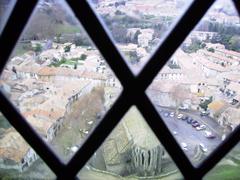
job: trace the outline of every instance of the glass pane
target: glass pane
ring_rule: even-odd
[[[219,0],[214,4],[196,27],[185,40],[181,46],[161,70],[148,89],[147,93],[159,112],[165,123],[166,123],[186,154],[194,165],[198,164],[216,148],[235,127],[239,125],[240,110],[239,109],[240,86],[239,82],[240,76],[239,70],[240,46],[239,42],[240,38],[240,34],[239,17],[231,1],[223,1]]]
[[[240,179],[240,172],[239,174],[240,166],[240,144],[237,144],[235,148],[230,151],[230,153],[225,156],[212,170],[207,173],[203,179],[208,180],[216,180],[214,179],[228,180],[232,179],[232,180],[236,179]]]
[[[178,170],[176,166],[167,152],[161,144],[153,133],[136,107],[132,107],[126,114],[121,121],[101,146],[94,154],[79,174],[80,179],[127,179],[134,179],[147,178],[151,177],[151,179],[182,179],[182,175]]]
[[[35,152],[25,141],[22,137],[10,124],[0,112],[0,179],[55,179],[56,177],[46,164],[45,164]]]
[[[27,120],[46,141],[54,148],[58,155],[66,161],[74,154],[81,145],[82,141],[87,137],[115,101],[121,91],[121,85],[106,63],[99,52],[92,44],[86,33],[70,10],[65,1],[40,1],[30,20],[1,76],[3,87],[2,89],[5,93],[16,106]]]
[[[132,69],[134,73],[138,73],[142,68],[148,60],[149,57],[159,44],[176,20],[181,15],[192,0],[147,0],[115,1],[101,1],[89,0],[95,9],[96,13],[102,18],[113,37],[115,41],[117,46],[122,53],[131,69]]]
[[[14,5],[15,5],[16,1],[17,0],[0,0],[0,34],[2,33],[3,27],[4,27],[7,20],[12,10]]]

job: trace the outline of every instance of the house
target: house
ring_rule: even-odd
[[[229,128],[233,131],[240,123],[240,110],[232,107],[228,107],[220,116],[218,120],[218,123],[222,126],[228,128]]]
[[[13,128],[7,129],[3,136],[0,140],[0,167],[4,169],[14,169],[19,171],[23,171],[33,163],[38,157],[34,150],[30,148],[30,147],[21,136],[20,134],[16,132]]]
[[[227,105],[227,103],[225,101],[221,100],[216,100],[214,101],[209,104],[208,103],[208,108],[210,112],[210,116],[213,118],[219,117],[222,112],[226,109]]]
[[[236,95],[240,95],[240,84],[235,82],[230,82],[230,84],[226,86],[226,88],[224,92],[228,97],[232,97]]]

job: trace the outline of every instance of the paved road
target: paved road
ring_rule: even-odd
[[[173,112],[173,109],[160,107],[156,107],[164,121],[170,129],[171,133],[176,132],[178,133],[174,135],[178,142],[181,143],[183,142],[187,144],[187,148],[189,149],[185,151],[187,155],[190,159],[192,159],[194,155],[194,150],[197,145],[201,143],[202,143],[207,147],[208,151],[208,153],[212,152],[221,142],[221,136],[222,130],[220,126],[212,119],[208,117],[204,117],[204,118],[200,117],[199,113],[195,112],[179,112],[181,113],[189,116],[196,120],[201,124],[205,124],[207,126],[206,130],[211,131],[216,135],[216,139],[209,139],[204,136],[204,131],[198,131],[185,121],[177,119],[175,115],[175,117],[164,117],[164,112]]]

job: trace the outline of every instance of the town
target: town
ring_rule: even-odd
[[[67,162],[74,154],[112,106],[120,94],[123,88],[98,49],[94,45],[76,18],[68,9],[64,1],[47,0],[40,1],[1,75],[0,80],[0,89],[11,101],[27,121],[49,145],[63,161]],[[182,149],[190,160],[196,166],[206,158],[240,123],[240,19],[233,5],[229,2],[219,0],[207,13],[198,25],[188,36],[153,80],[146,93]],[[80,172],[79,177],[85,179],[126,179],[151,176],[155,179],[170,178],[181,179],[181,175],[168,153],[155,136],[136,107],[132,106],[117,126],[99,149]],[[91,5],[106,25],[125,61],[134,74],[138,74],[148,61],[151,55],[191,1],[172,0],[91,0]],[[54,179],[54,176],[35,152],[1,114],[0,119],[0,177],[21,178]],[[224,165],[230,168],[239,168],[240,148],[236,148],[235,155],[228,158]],[[2,7],[9,5],[7,1],[3,1]]]

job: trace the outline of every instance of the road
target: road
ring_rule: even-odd
[[[207,128],[205,130],[212,131],[216,136],[217,137],[213,139],[209,139],[205,137],[205,134],[203,130],[202,131],[198,131],[185,121],[177,119],[177,117],[176,116],[172,117],[164,117],[164,112],[174,112],[174,109],[169,108],[157,107],[157,109],[164,121],[174,135],[174,136],[178,142],[179,143],[183,143],[183,142],[187,144],[187,150],[184,150],[189,159],[192,160],[194,155],[194,151],[195,147],[201,143],[203,143],[208,150],[207,154],[208,153],[212,152],[221,142],[221,137],[222,129],[212,118],[208,117],[201,117],[200,114],[194,111],[186,111],[184,112],[182,111],[178,113],[184,114],[191,117],[195,120],[196,120],[201,124],[205,124]],[[172,132],[176,132],[176,134],[175,134]]]

